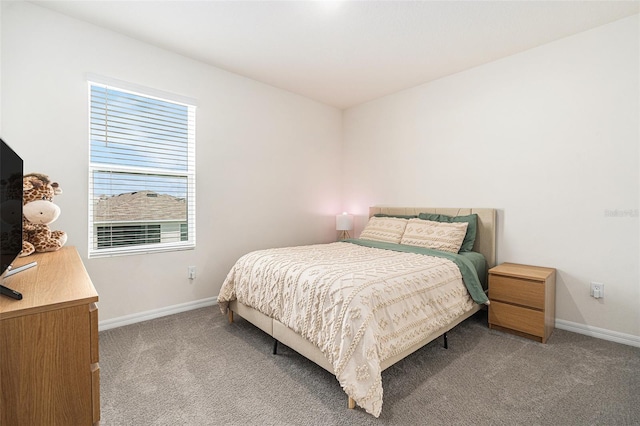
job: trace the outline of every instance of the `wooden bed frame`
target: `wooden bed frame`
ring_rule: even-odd
[[[393,207],[369,207],[369,217],[378,214],[401,215],[416,215],[422,212],[443,214],[451,216],[462,216],[476,213],[478,216],[477,233],[474,245],[474,250],[483,254],[487,260],[487,269],[496,265],[496,209],[482,208],[447,208]],[[229,305],[228,317],[231,324],[234,312],[275,339],[273,353],[276,354],[277,344],[279,341],[328,371],[335,375],[333,368],[321,351],[311,343],[279,321],[271,318],[254,309],[232,300]],[[422,341],[396,356],[381,361],[381,370],[388,368],[440,336],[444,335],[445,347],[447,347],[446,333],[481,309],[481,305],[476,304],[472,310],[464,314],[445,326],[434,331]],[[355,408],[355,401],[349,397],[348,404],[349,409]]]

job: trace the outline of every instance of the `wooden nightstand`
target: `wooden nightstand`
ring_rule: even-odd
[[[545,343],[554,329],[555,319],[555,278],[556,270],[551,268],[504,263],[489,270],[489,328],[515,334]]]

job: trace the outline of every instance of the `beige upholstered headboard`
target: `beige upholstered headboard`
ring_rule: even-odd
[[[489,208],[442,208],[420,207],[391,207],[375,206],[369,208],[369,218],[375,214],[406,215],[417,215],[420,213],[427,213],[444,214],[450,216],[462,216],[472,214],[478,214],[478,222],[476,239],[474,245],[473,250],[484,255],[490,268],[496,265],[496,210]]]

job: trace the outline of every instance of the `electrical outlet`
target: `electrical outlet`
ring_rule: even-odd
[[[605,297],[604,296],[604,284],[602,283],[595,282],[591,282],[591,286],[590,295],[595,298],[597,299]]]
[[[188,279],[192,280],[196,278],[196,266],[189,266],[188,269]]]

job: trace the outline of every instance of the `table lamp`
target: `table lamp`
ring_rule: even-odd
[[[351,238],[349,233],[353,228],[353,224],[354,216],[345,212],[341,214],[336,216],[336,230],[341,231],[339,239]]]

